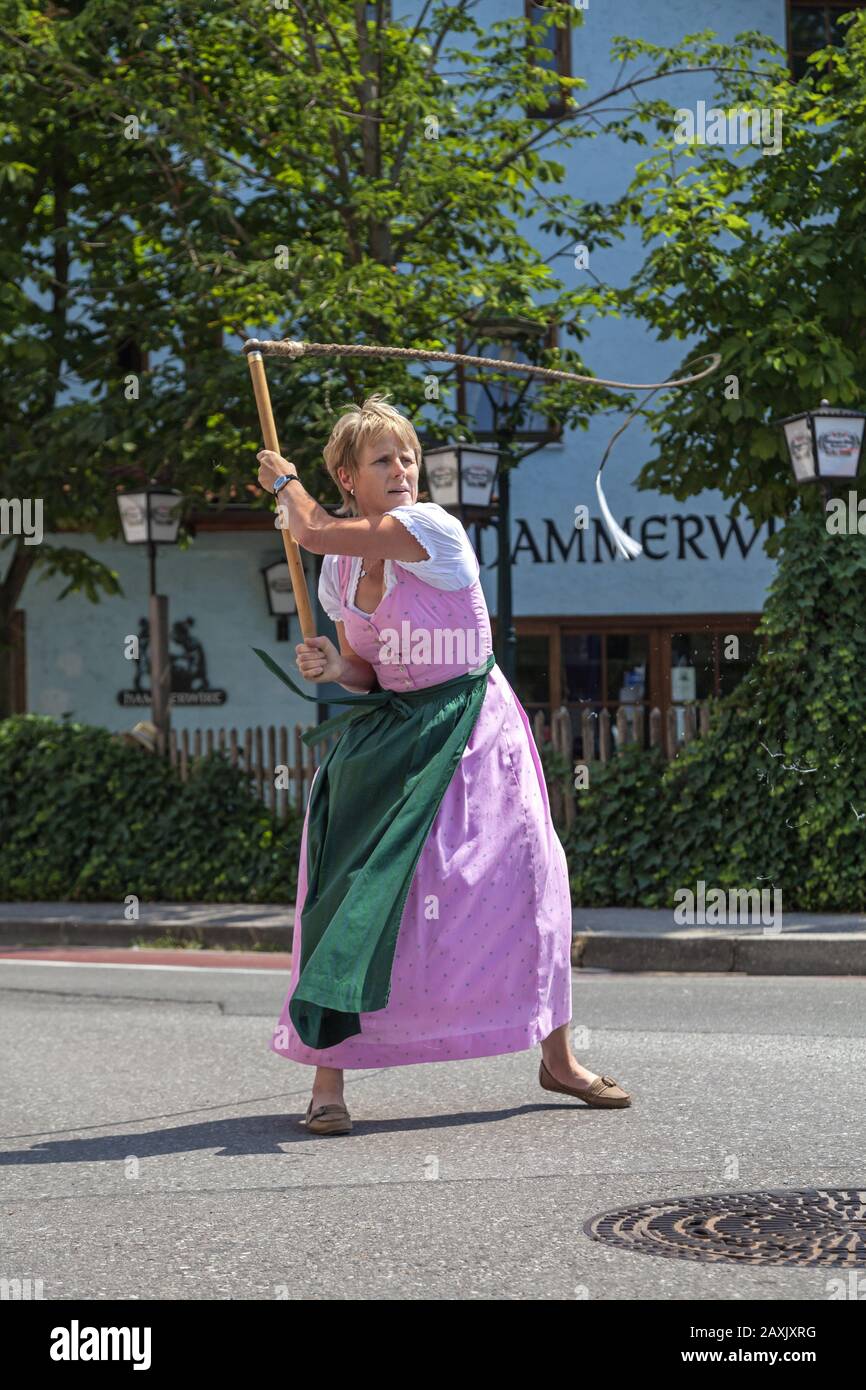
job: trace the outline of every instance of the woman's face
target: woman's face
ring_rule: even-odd
[[[419,468],[412,448],[407,444],[403,444],[394,433],[387,431],[361,448],[354,480],[344,469],[340,477],[347,488],[354,487],[354,499],[361,516],[380,515],[399,506],[415,503],[418,492]]]

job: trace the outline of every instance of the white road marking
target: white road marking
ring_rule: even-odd
[[[233,974],[237,973],[260,975],[268,972],[268,968],[252,967],[167,965],[163,964],[138,964],[115,962],[81,961],[51,961],[27,958],[23,959],[0,958],[0,964],[74,968],[168,971],[203,973]],[[273,967],[270,973],[277,974],[281,971]],[[289,972],[289,966],[279,968],[284,972]]]

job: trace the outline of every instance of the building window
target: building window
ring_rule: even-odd
[[[756,660],[760,646],[759,640],[752,631],[703,632],[674,632],[671,636],[671,701],[675,704],[710,698],[728,693],[736,687]]]
[[[734,689],[753,669],[763,641],[755,633],[760,614],[698,615],[686,620],[669,615],[582,619],[564,618],[518,618],[515,622],[518,639],[515,690],[532,723],[541,711],[543,739],[549,738],[552,712],[564,706],[571,716],[574,758],[595,758],[596,749],[583,749],[583,713],[588,710],[595,721],[603,709],[610,715],[612,744],[616,744],[616,714],[625,707],[628,728],[635,729],[634,709],[643,708],[643,745],[649,742],[649,711],[658,707],[665,727],[669,708],[675,709],[677,739],[683,738],[686,704],[721,697]]]
[[[517,644],[515,690],[521,703],[531,719],[539,709],[544,713],[546,725],[550,723],[550,650],[551,638],[548,633],[519,636]]]
[[[489,381],[484,370],[458,364],[456,368],[457,409],[460,417],[468,423],[479,443],[495,438],[497,418],[501,424],[510,407],[521,401],[530,401],[536,383],[532,378],[515,375],[496,381]],[[528,404],[523,407],[521,423],[514,436],[515,440],[530,443],[556,442],[562,435],[561,424],[535,411]],[[532,360],[518,343],[498,343],[486,338],[473,343],[461,336],[456,343],[457,353],[526,362]],[[557,325],[550,324],[543,345],[555,351],[559,341]]]
[[[822,3],[813,3],[808,0],[788,0],[787,25],[789,63],[793,78],[798,81],[810,69],[806,59],[812,54],[830,45],[842,46],[847,26],[839,23],[840,15],[866,7],[866,0],[826,0]]]
[[[567,90],[562,88],[557,79],[561,77],[571,77],[571,29],[565,24],[558,26],[550,24],[540,28],[549,11],[547,7],[532,0],[525,0],[525,17],[536,29],[535,38],[530,37],[529,42],[537,51],[533,56],[533,64],[551,71],[550,98],[546,105],[538,107],[527,107],[527,115],[536,118],[556,118],[565,114]],[[545,49],[543,56],[537,53],[539,46]]]
[[[628,706],[629,714],[638,705],[646,707],[647,673],[649,654],[649,633],[645,632],[608,631],[574,632],[563,631],[561,635],[561,665],[562,703],[570,710],[575,738],[575,749],[582,751],[582,712],[587,708],[597,715],[601,709],[607,709],[613,719],[620,706]]]

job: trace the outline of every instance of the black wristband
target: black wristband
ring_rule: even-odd
[[[276,497],[281,489],[288,483],[292,481],[296,481],[300,482],[298,475],[286,475],[274,490],[273,495]]]

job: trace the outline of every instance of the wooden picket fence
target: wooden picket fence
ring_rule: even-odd
[[[306,727],[296,723],[292,729],[285,725],[256,726],[243,729],[171,730],[169,756],[184,782],[188,779],[191,766],[196,760],[222,753],[233,766],[245,770],[256,793],[279,821],[305,809],[314,773],[326,751],[339,736],[337,732],[311,749],[301,741]],[[546,739],[572,770],[575,762],[606,763],[614,756],[616,748],[633,742],[646,747],[643,706],[622,704],[612,718],[609,709],[581,711],[580,724],[583,758],[575,758],[572,713],[564,706],[553,712],[548,732],[545,711],[537,711],[531,723],[538,748]],[[678,736],[676,710],[671,706],[664,721],[658,707],[649,711],[648,746],[661,748],[668,759],[676,756],[680,748],[709,730],[712,701],[684,705],[682,736]],[[554,819],[570,828],[575,817],[575,794],[572,771],[566,777],[549,779],[548,786]]]
[[[644,707],[636,704],[621,705],[612,717],[607,707],[597,711],[586,708],[581,711],[580,724],[582,756],[574,756],[574,731],[571,713],[564,705],[552,713],[548,741],[555,752],[565,759],[571,771],[563,777],[550,779],[548,783],[552,813],[557,822],[571,828],[575,818],[575,795],[573,771],[575,764],[608,763],[615,754],[615,749],[633,743],[643,747],[660,747],[667,760],[676,757],[680,749],[710,729],[712,700],[681,705],[683,713],[682,735],[678,732],[677,707],[669,705],[665,720],[657,707],[650,710],[648,728],[646,732]],[[536,744],[540,748],[545,737],[547,719],[540,709],[534,716],[533,728]]]
[[[291,810],[301,811],[305,808],[314,774],[324,754],[339,735],[335,733],[312,748],[301,742],[306,726],[296,724],[292,730],[287,726],[248,727],[240,731],[236,729],[171,730],[169,752],[171,764],[178,769],[182,781],[188,780],[191,765],[199,759],[221,753],[233,766],[246,771],[257,795],[279,820],[286,820]]]

